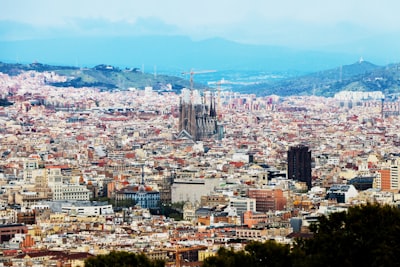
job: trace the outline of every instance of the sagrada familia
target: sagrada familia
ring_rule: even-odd
[[[183,89],[179,108],[179,135],[185,134],[186,136],[194,141],[199,141],[217,137],[219,132],[219,127],[215,102],[211,94],[208,102],[205,96],[200,95],[199,91],[195,90]]]

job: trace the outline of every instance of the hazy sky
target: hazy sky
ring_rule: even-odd
[[[1,0],[0,17],[0,40],[12,40],[68,36],[123,35],[158,34],[177,35],[187,35],[195,40],[213,37],[220,37],[244,43],[296,46],[309,48],[329,46],[366,39],[378,35],[400,35],[400,1],[396,0],[325,0],[240,0],[203,0],[199,1],[177,0],[74,0]]]

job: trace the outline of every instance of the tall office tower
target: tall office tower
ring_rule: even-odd
[[[211,97],[207,105],[204,100],[203,102],[200,95],[197,90],[182,89],[182,95],[179,110],[179,129],[180,135],[184,130],[195,141],[204,140],[202,139],[211,138],[217,134],[217,117],[215,103]]]
[[[307,146],[301,145],[297,145],[299,146],[290,147],[287,153],[288,173],[288,179],[304,182],[307,184],[308,189],[312,188],[311,187],[311,152]]]

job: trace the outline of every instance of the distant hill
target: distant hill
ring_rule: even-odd
[[[22,72],[31,70],[41,72],[48,71],[52,71],[60,75],[68,77],[67,82],[51,83],[48,84],[58,87],[73,87],[77,88],[86,87],[96,87],[105,90],[110,90],[119,89],[124,90],[130,88],[138,88],[142,89],[147,86],[153,87],[153,89],[161,91],[168,90],[168,84],[172,85],[173,90],[179,90],[182,88],[190,86],[189,81],[178,77],[163,75],[158,75],[143,73],[138,68],[126,69],[122,69],[109,65],[102,64],[91,68],[81,68],[66,66],[55,66],[38,63],[26,64],[10,64],[0,62],[0,72],[12,75],[17,75]],[[197,88],[205,87],[204,86],[196,84]]]
[[[77,69],[77,68],[66,66],[55,66],[38,63],[26,64],[13,64],[0,62],[0,72],[13,76],[17,75],[24,71],[31,71],[31,70],[40,72],[47,71],[65,70],[72,69]]]
[[[361,60],[353,64],[340,66],[332,69],[317,72],[301,76],[280,79],[276,80],[272,79],[261,79],[256,83],[252,83],[249,85],[239,83],[233,89],[238,92],[255,94],[259,96],[266,96],[274,94],[279,96],[302,95],[313,95],[331,97],[336,93],[344,90],[353,91],[382,91],[387,97],[397,97],[400,93],[400,64],[393,64],[385,66],[379,66],[366,61]],[[0,62],[0,72],[6,73],[10,75],[16,75],[24,71],[34,70],[39,72],[48,71],[53,71],[60,75],[66,76],[68,81],[59,83],[48,83],[51,85],[59,87],[95,87],[105,90],[125,90],[129,88],[138,88],[142,89],[147,86],[152,86],[154,90],[163,91],[169,90],[167,85],[171,84],[173,90],[179,93],[182,88],[190,88],[189,77],[184,78],[166,75],[158,75],[143,73],[139,68],[123,69],[109,65],[101,64],[91,68],[82,68],[66,66],[55,66],[38,63],[26,64],[12,64]],[[208,86],[197,82],[193,85],[199,90]],[[206,76],[212,80],[216,80],[214,76]]]
[[[400,94],[400,64],[393,64],[386,66],[378,66],[366,61],[361,60],[353,64],[342,66],[329,70],[317,72],[299,77],[296,77],[275,82],[261,83],[245,87],[242,91],[251,92],[257,92],[258,95],[269,95],[274,94],[282,96],[295,95],[314,95],[330,97],[336,93],[343,90],[354,91],[381,91],[386,95],[395,95]]]
[[[192,69],[214,69],[219,71],[229,69],[242,69],[272,71],[286,71],[290,70],[307,72],[330,68],[358,57],[359,53],[355,54],[313,51],[276,46],[243,44],[220,38],[214,38],[203,40],[193,40],[186,36],[150,36],[124,37],[99,37],[63,38],[36,40],[0,41],[0,60],[8,62],[21,62],[26,63],[36,61],[55,64],[70,65],[79,67],[92,66],[105,63],[122,68],[130,66],[134,63],[142,65],[150,73],[155,66],[160,71],[167,71],[174,70],[180,72]]]

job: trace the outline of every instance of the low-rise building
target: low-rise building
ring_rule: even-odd
[[[326,199],[330,199],[330,200],[334,199],[339,203],[348,203],[351,198],[355,197],[359,194],[358,193],[356,189],[353,185],[347,185],[335,184],[337,185],[333,185],[327,190]]]
[[[160,193],[152,189],[151,187],[142,184],[135,186],[128,186],[121,189],[115,192],[115,196],[116,202],[123,202],[130,201],[131,206],[137,205],[142,208],[149,209],[156,209],[160,207]]]

